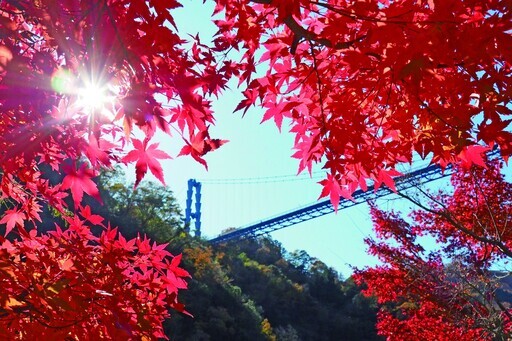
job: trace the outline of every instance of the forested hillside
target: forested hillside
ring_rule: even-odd
[[[351,279],[344,279],[333,269],[302,251],[288,252],[276,241],[268,237],[255,240],[244,240],[214,247],[203,240],[190,236],[183,230],[179,208],[171,192],[155,184],[144,182],[134,191],[130,185],[126,185],[122,177],[105,174],[100,178],[100,187],[105,204],[95,207],[115,225],[119,225],[123,234],[133,238],[139,233],[147,233],[153,240],[169,243],[168,249],[174,254],[184,253],[182,266],[193,275],[189,282],[189,289],[181,294],[185,309],[195,317],[175,314],[166,324],[166,332],[172,340],[378,340],[375,330],[376,314],[376,302],[364,297]]]
[[[215,340],[229,339],[234,340],[377,340],[374,328],[376,307],[373,301],[363,297],[351,279],[342,280],[337,273],[319,260],[311,257],[303,251],[288,253],[275,241],[267,237],[256,240],[242,240],[215,249],[196,241],[185,249],[186,259],[193,264],[186,263],[185,267],[192,272],[193,278],[183,300],[191,303],[187,309],[196,316],[194,320],[183,317],[175,317],[171,324],[172,335],[174,339]]]

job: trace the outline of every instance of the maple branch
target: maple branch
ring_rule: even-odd
[[[476,176],[475,171],[472,171],[471,175],[475,184],[476,188],[476,189],[480,190],[482,198],[489,214],[493,227],[498,237],[501,239],[502,235],[498,229],[498,225],[496,221],[492,210],[485,194],[481,185]],[[478,219],[478,218],[474,212],[475,217],[480,225],[482,225]],[[477,201],[479,197],[478,193],[474,193],[477,194]]]
[[[383,19],[375,17],[368,16],[350,12],[344,10],[340,7],[326,3],[324,3],[317,1],[311,1],[311,3],[316,5],[327,9],[342,16],[349,18],[353,20],[366,21],[380,23],[396,24],[400,25],[417,24],[428,24],[430,25],[447,23],[456,25],[461,23],[460,21],[452,20],[441,21],[431,20],[418,21],[406,20],[395,20]],[[389,18],[397,18],[403,16],[412,12],[412,10],[399,14],[395,15]]]
[[[494,300],[495,302],[503,313],[506,315],[510,322],[511,320],[512,322],[512,315],[509,310],[509,309],[506,308],[501,301],[496,298]]]
[[[493,307],[492,302],[496,303],[501,312],[505,314],[509,320],[510,321],[512,321],[512,315],[509,310],[504,306],[502,301],[497,297],[496,290],[493,290],[491,299],[486,299],[490,304],[491,302],[491,308]],[[487,279],[488,275],[482,271],[482,269],[476,269],[478,274],[479,275]]]
[[[455,301],[456,295],[460,295],[465,301],[465,306],[469,305],[471,310],[479,315],[480,319],[486,319],[478,307],[479,301],[476,302],[472,299],[474,294],[477,293],[481,297],[482,303],[486,302],[492,310],[492,302],[485,293],[485,286],[482,290],[476,285],[466,276],[462,276],[460,273],[460,267],[463,266],[460,262],[457,262],[457,271],[450,272],[451,275],[457,277],[458,282],[460,282],[461,286],[453,297]],[[478,275],[484,275],[480,271],[476,270]],[[468,286],[471,290],[468,292],[465,286]],[[485,285],[486,283],[482,283]]]
[[[324,104],[324,100],[322,92],[322,82],[318,69],[318,65],[313,46],[311,44],[310,48],[313,61],[313,68],[316,74],[318,90],[320,105],[320,109],[322,116],[322,127],[325,127],[325,119]]]
[[[446,212],[433,209],[426,206],[417,200],[412,198],[412,197],[397,190],[397,195],[410,201],[419,207],[427,212],[438,215],[445,219],[454,227],[458,230],[483,243],[487,243],[496,247],[507,256],[512,258],[512,250],[510,249],[500,241],[476,234],[476,233],[465,227],[459,222],[454,219],[447,209],[445,209]]]
[[[292,15],[288,15],[288,16],[284,18],[283,22],[294,34],[293,40],[291,48],[291,53],[294,54],[296,47],[301,40],[313,41],[323,46],[331,48],[340,50],[345,49],[352,47],[355,43],[359,42],[366,38],[366,33],[352,40],[334,43],[329,39],[320,37],[319,35],[315,33],[310,31],[299,24]],[[255,3],[262,4],[271,5],[273,0],[249,0]]]
[[[48,328],[55,329],[63,329],[71,327],[83,321],[85,321],[88,316],[84,316],[83,318],[78,320],[74,320],[71,322],[70,323],[58,326],[56,325],[52,325],[48,323],[45,322],[37,316],[33,315],[29,315],[29,316],[34,318],[37,322],[44,326]]]
[[[420,108],[424,109],[430,114],[434,116],[442,122],[447,126],[454,130],[458,132],[462,132],[463,133],[465,131],[454,125],[452,124],[447,121],[433,110],[429,105],[429,104],[424,101],[423,102],[419,96],[416,97],[418,98],[416,98],[420,104]]]
[[[104,9],[106,12],[113,29],[114,29],[116,38],[120,44],[121,48],[122,46],[122,51],[128,63],[130,62],[130,58],[129,51],[126,47],[126,45],[123,41],[117,24],[116,24],[111,8],[106,4],[108,3],[104,3]]]

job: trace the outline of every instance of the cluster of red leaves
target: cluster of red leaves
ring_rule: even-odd
[[[84,193],[101,201],[94,178],[100,169],[120,162],[135,163],[137,185],[149,170],[163,183],[162,168],[158,160],[170,157],[150,141],[158,128],[168,134],[173,123],[188,144],[198,131],[206,134],[213,119],[206,96],[223,88],[230,74],[228,65],[222,73],[206,48],[195,41],[188,44],[178,36],[170,10],[180,6],[179,2],[168,0],[65,0],[8,0],[0,2],[0,140],[1,200],[8,206],[0,221],[7,228],[1,242],[0,297],[0,334],[7,339],[75,339],[86,335],[92,339],[112,338],[117,339],[155,339],[163,336],[162,321],[169,316],[168,309],[184,310],[177,300],[178,289],[187,288],[182,278],[189,274],[179,268],[180,257],[172,257],[165,249],[165,245],[152,245],[145,239],[127,241],[107,226],[101,236],[94,236],[86,224],[102,225],[102,218],[91,214],[89,207],[83,207]],[[68,219],[66,229],[38,236],[34,228],[45,204],[55,209]],[[103,88],[104,104],[85,103],[84,90],[91,85]],[[140,141],[132,137],[135,127],[145,136]],[[195,151],[194,157],[200,159],[209,150]]]
[[[159,159],[170,157],[151,141],[157,129],[169,134],[173,124],[189,146],[196,146],[198,135],[210,148],[184,148],[181,154],[190,154],[202,163],[204,154],[219,147],[224,141],[210,139],[207,128],[213,121],[208,95],[218,94],[232,74],[234,66],[218,64],[208,48],[195,39],[189,42],[179,36],[170,11],[181,6],[177,1],[109,0],[82,1],[76,0],[61,2],[43,0],[39,1],[1,1],[0,8],[0,109],[2,116],[0,124],[0,147],[4,152],[0,158],[0,165],[5,183],[12,179],[15,186],[28,187],[16,194],[5,186],[2,192],[4,196],[14,198],[22,206],[30,199],[55,201],[61,205],[61,195],[71,192],[75,206],[79,206],[84,192],[98,199],[98,192],[92,180],[100,167],[109,167],[115,162],[135,163],[138,184],[149,169],[163,183],[163,174]],[[92,84],[104,88],[105,96],[110,99],[99,108],[82,101],[80,89]],[[62,185],[49,184],[38,170],[41,163],[49,165],[55,171],[63,171],[66,175]],[[132,138],[132,131],[136,127],[144,134],[143,142]],[[85,158],[88,162],[61,167],[65,160],[81,161]],[[25,219],[30,220],[38,217],[31,211],[26,211]]]
[[[463,340],[506,339],[512,335],[512,311],[509,304],[502,301],[497,290],[501,284],[489,269],[495,260],[512,258],[511,247],[512,237],[508,225],[512,217],[512,184],[505,181],[498,162],[491,162],[484,168],[459,169],[452,178],[454,193],[431,196],[429,203],[419,203],[423,207],[411,214],[412,223],[405,220],[395,213],[386,213],[373,206],[372,214],[377,240],[367,240],[371,253],[379,258],[383,265],[357,272],[355,278],[358,283],[366,286],[366,294],[375,296],[381,306],[377,326],[379,333],[391,340],[451,340],[455,338]],[[419,236],[429,236],[435,239],[439,249],[426,252]]]
[[[273,119],[280,128],[285,117],[291,121],[291,130],[296,136],[294,157],[300,160],[299,171],[311,169],[313,162],[322,162],[332,176],[321,183],[324,188],[320,196],[347,197],[358,187],[365,188],[367,179],[391,185],[397,163],[411,162],[414,152],[444,166],[451,162],[481,163],[481,151],[498,144],[504,157],[509,157],[512,136],[507,130],[511,96],[509,83],[511,75],[511,15],[507,0],[387,1],[325,1],[216,0],[214,17],[218,30],[210,48],[195,37],[184,39],[175,25],[172,11],[182,5],[176,1],[150,0],[100,0],[90,1],[70,0],[58,5],[51,0],[27,1],[2,1],[0,9],[0,89],[3,118],[0,124],[0,147],[5,151],[0,162],[5,173],[20,178],[19,172],[36,169],[39,162],[46,162],[56,170],[63,160],[86,156],[94,168],[120,161],[136,164],[138,183],[149,169],[159,180],[163,177],[158,158],[167,157],[150,142],[157,128],[168,134],[174,125],[187,142],[180,154],[190,155],[203,164],[204,154],[219,147],[224,141],[209,138],[208,127],[214,121],[209,97],[220,95],[231,78],[237,77],[245,97],[235,109],[246,111],[254,104],[266,108],[262,121]],[[72,88],[92,80],[110,84],[116,98],[107,109],[115,120],[108,118],[95,108],[92,114],[76,105],[79,94],[55,88],[68,72],[73,79],[60,88]],[[46,189],[57,193],[70,188],[77,204],[83,192],[96,195],[89,181],[94,172],[79,168],[72,187]],[[135,125],[145,133],[144,148],[134,143],[135,149],[126,156],[122,155]],[[239,50],[240,62],[225,57],[230,50]],[[26,174],[40,186],[47,186],[36,174]]]
[[[20,238],[12,242],[2,238],[0,248],[0,337],[7,339],[53,340],[76,339],[87,335],[88,339],[150,339],[165,338],[162,327],[163,320],[169,316],[168,307],[183,311],[183,306],[177,302],[178,289],[187,288],[184,278],[189,276],[187,272],[179,267],[181,256],[172,257],[165,249],[166,245],[151,244],[147,238],[127,240],[117,233],[117,229],[106,228],[98,237],[91,234],[90,225],[102,221],[100,216],[91,215],[88,208],[83,212],[87,219],[67,218],[68,227],[63,231],[58,225],[55,231],[40,235],[34,229],[28,232],[20,228]]]
[[[299,170],[311,169],[313,162],[322,162],[332,177],[322,183],[324,190],[322,196],[348,196],[359,186],[364,187],[368,178],[379,184],[396,173],[395,166],[401,162],[411,162],[414,151],[422,157],[430,156],[434,162],[443,165],[460,161],[481,163],[480,145],[489,146],[500,145],[503,156],[511,154],[512,133],[506,131],[512,111],[509,106],[512,94],[510,90],[512,52],[508,47],[511,43],[512,14],[509,0],[442,0],[359,1],[343,0],[312,1],[308,0],[216,0],[216,11],[221,19],[215,21],[219,29],[215,43],[219,51],[227,45],[241,50],[243,54],[240,64],[240,82],[245,84],[244,97],[236,109],[247,111],[253,104],[265,107],[264,120],[273,119],[280,128],[283,118],[291,120],[291,130],[295,135],[295,156],[300,162]]]

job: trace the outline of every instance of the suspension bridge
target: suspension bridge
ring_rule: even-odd
[[[335,212],[335,210],[329,199],[324,199],[308,205],[304,206],[237,228],[231,230],[209,240],[213,244],[217,244],[243,238],[251,238],[266,234],[303,222]],[[443,169],[437,165],[432,165],[416,170],[394,178],[397,193],[402,193],[407,190],[450,176],[453,172],[452,166],[450,165]],[[201,229],[201,183],[193,179],[189,179],[188,186],[185,216],[185,225],[188,230],[192,219],[194,219],[195,227],[195,235],[200,237]],[[360,190],[355,191],[352,195],[352,200],[341,198],[338,208],[340,210],[354,206],[392,194],[396,193],[388,187],[382,186],[376,189],[371,185],[366,191]],[[495,159],[499,157],[499,151],[496,149],[486,155],[490,159]],[[195,191],[195,211],[192,213],[192,200]]]

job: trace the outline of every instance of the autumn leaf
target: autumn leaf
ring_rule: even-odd
[[[320,195],[319,199],[326,196],[329,196],[331,202],[334,208],[335,212],[337,212],[339,204],[341,197],[345,198],[350,199],[351,197],[350,193],[345,189],[341,187],[339,183],[332,175],[328,174],[328,178],[323,180],[319,182],[323,187],[322,191]]]
[[[26,220],[26,215],[23,211],[14,209],[10,209],[6,211],[5,212],[4,217],[0,220],[0,224],[6,224],[6,230],[4,236],[7,236],[12,230],[16,225],[23,227],[24,223],[25,218]]]
[[[227,140],[211,139],[207,130],[206,131],[202,131],[197,134],[191,134],[190,141],[185,140],[186,144],[181,150],[178,156],[186,155],[190,155],[197,161],[203,165],[208,170],[207,162],[201,157],[207,153],[211,151],[215,150],[224,144],[228,142]]]
[[[4,304],[4,309],[13,310],[18,308],[23,307],[27,304],[26,303],[18,301],[17,299],[13,297],[9,297],[5,303]]]
[[[72,259],[71,258],[68,258],[64,259],[58,260],[59,266],[61,270],[66,271],[71,271],[73,268],[74,263]]]
[[[172,258],[172,260],[168,267],[168,269],[172,271],[176,276],[183,277],[191,277],[189,273],[185,270],[179,267],[182,258],[182,254],[178,254]]]
[[[468,146],[458,155],[461,161],[463,166],[467,168],[471,167],[474,164],[482,167],[486,167],[484,160],[485,151],[486,153],[489,149],[489,147],[480,146],[478,145],[473,146]]]
[[[103,139],[97,139],[93,134],[89,134],[89,142],[86,149],[86,154],[93,166],[103,165],[108,167],[111,166],[111,150],[115,149],[116,145]]]
[[[120,248],[125,250],[129,252],[132,252],[135,248],[135,243],[136,239],[134,238],[128,241],[120,234],[119,233],[118,241],[116,241],[116,245]]]
[[[393,169],[389,170],[386,170],[382,169],[379,171],[379,175],[375,181],[374,188],[374,189],[378,189],[383,182],[389,189],[390,189],[394,192],[396,192],[396,187],[393,179],[392,178],[403,174]]]
[[[38,201],[34,198],[30,198],[23,206],[23,209],[26,214],[27,218],[27,219],[36,220],[40,222],[42,222],[42,220],[39,213],[43,212],[42,211],[42,208]]]
[[[90,206],[86,205],[85,207],[80,207],[80,213],[82,216],[84,218],[90,222],[94,225],[102,225],[102,223],[104,220],[104,218],[99,215],[92,214]]]
[[[163,170],[158,159],[170,159],[171,157],[166,153],[157,149],[159,143],[155,143],[148,145],[149,140],[145,139],[142,141],[133,138],[132,142],[135,149],[129,152],[122,160],[125,163],[136,162],[136,179],[135,186],[136,188],[147,172],[148,167],[151,172],[161,183],[165,185],[163,174]]]
[[[97,200],[101,203],[102,202],[99,191],[96,184],[93,180],[94,174],[93,170],[88,167],[86,163],[82,163],[77,170],[75,163],[70,164],[66,163],[62,166],[63,171],[66,175],[62,181],[62,190],[70,189],[76,209],[79,206],[82,200],[84,192]]]

